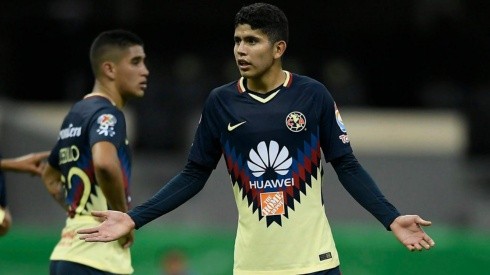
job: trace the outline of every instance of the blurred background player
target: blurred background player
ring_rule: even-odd
[[[326,162],[332,165],[341,183],[356,200],[382,223],[387,230],[391,230],[401,243],[410,250],[430,249],[435,243],[420,227],[432,224],[416,215],[402,215],[383,195],[373,180],[358,162],[353,153],[347,132],[332,96],[323,84],[311,78],[283,70],[281,60],[288,42],[288,21],[284,13],[274,5],[256,3],[242,8],[235,16],[234,47],[235,60],[242,77],[238,80],[214,89],[207,99],[188,159],[188,163],[182,172],[171,180],[151,199],[127,213],[113,211],[93,212],[94,215],[106,220],[99,226],[78,231],[86,241],[112,241],[176,208],[200,191],[223,154],[229,172],[239,213],[234,259],[234,274],[320,274],[329,275],[340,274],[340,262],[331,229],[325,213],[322,195],[322,182],[323,170],[321,158],[323,153]]]
[[[11,214],[7,206],[6,187],[5,179],[3,171],[9,171],[16,172],[29,173],[34,176],[40,176],[42,173],[45,164],[44,160],[48,157],[50,151],[41,152],[33,153],[25,155],[15,158],[8,158],[2,159],[0,154],[0,236],[4,235],[8,232],[10,228],[12,223],[12,219]]]
[[[136,34],[123,30],[104,31],[93,41],[90,51],[90,60],[95,79],[93,90],[74,105],[65,117],[60,130],[58,140],[53,149],[42,177],[46,187],[55,200],[67,211],[68,215],[60,240],[51,254],[50,274],[129,274],[133,272],[129,247],[133,241],[132,233],[109,245],[91,244],[79,240],[74,232],[79,228],[96,225],[100,223],[90,215],[90,211],[111,209],[125,212],[129,209],[130,197],[131,155],[127,137],[125,117],[121,109],[129,99],[142,97],[147,87],[147,79],[149,72],[145,64],[145,53],[142,40]]]
[[[160,275],[192,275],[197,273],[192,272],[190,267],[187,253],[183,249],[177,248],[173,248],[163,251],[160,255],[159,261],[160,269]]]

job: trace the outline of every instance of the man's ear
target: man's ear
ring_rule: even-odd
[[[115,64],[112,62],[106,61],[101,65],[103,74],[109,78],[112,79],[116,78],[115,77],[115,69],[116,71]]]
[[[285,51],[287,47],[287,45],[285,41],[283,40],[281,40],[274,43],[274,58],[277,59],[281,58]]]

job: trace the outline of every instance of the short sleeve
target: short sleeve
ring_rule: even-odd
[[[87,129],[89,138],[89,143],[91,147],[97,142],[106,141],[110,142],[115,145],[116,148],[123,144],[126,138],[126,127],[125,118],[122,112],[115,108],[105,108],[95,113],[90,122]]]

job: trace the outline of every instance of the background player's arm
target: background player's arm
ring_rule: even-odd
[[[116,147],[112,143],[104,141],[95,143],[92,147],[92,155],[96,178],[98,183],[102,190],[110,208],[116,210],[123,212],[128,212],[128,206],[126,202],[126,197],[124,187],[123,174]],[[134,238],[134,230],[130,230],[130,233],[119,239],[121,245],[126,248],[132,245]]]
[[[30,173],[34,175],[41,175],[44,167],[43,168],[44,161],[49,155],[50,151],[48,151],[33,153],[14,158],[0,159],[0,170]]]
[[[121,211],[127,213],[128,207],[126,202],[122,171],[116,148],[112,143],[104,141],[95,143],[92,147],[92,152],[94,168],[97,181],[103,192],[111,209]]]
[[[68,207],[65,202],[65,189],[63,184],[61,180],[62,175],[61,175],[60,171],[54,168],[51,165],[47,164],[42,174],[42,180],[46,188],[51,195],[58,203],[64,209],[68,212]]]

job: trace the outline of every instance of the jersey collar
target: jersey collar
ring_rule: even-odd
[[[237,84],[237,88],[240,94],[246,91],[245,83],[245,79],[246,78],[242,77],[238,80]],[[291,85],[292,81],[292,74],[288,71],[283,70],[283,71],[286,75],[286,78],[282,86],[284,87],[288,87]]]

